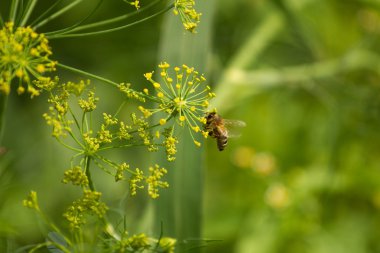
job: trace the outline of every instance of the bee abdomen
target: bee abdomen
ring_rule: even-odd
[[[227,136],[219,136],[219,138],[217,140],[217,144],[219,151],[223,151],[227,145],[228,140]]]

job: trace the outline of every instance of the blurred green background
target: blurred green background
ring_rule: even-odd
[[[198,170],[183,193],[172,202],[164,200],[179,191],[176,184],[167,190],[158,206],[142,194],[135,199],[125,198],[127,184],[115,183],[101,171],[95,174],[95,181],[109,205],[118,211],[126,211],[129,227],[132,233],[145,232],[156,236],[151,224],[163,221],[164,230],[172,236],[190,240],[208,239],[216,241],[202,244],[204,252],[269,253],[331,253],[344,253],[380,252],[380,93],[380,2],[373,0],[198,0],[197,5],[203,14],[198,34],[185,34],[178,18],[169,13],[129,29],[105,35],[81,38],[51,40],[55,60],[111,79],[117,82],[131,82],[138,90],[148,85],[142,74],[153,70],[159,61],[173,59],[171,63],[193,65],[206,74],[217,95],[212,104],[224,118],[242,120],[247,123],[240,138],[231,138],[225,151],[219,152],[213,139],[207,140],[201,150],[179,149],[179,161],[168,172],[176,175],[172,180],[179,179],[184,171],[191,174],[193,170],[186,169],[186,157],[199,157],[195,164],[190,164]],[[55,142],[41,115],[47,110],[46,95],[33,99],[12,94],[7,109],[4,144],[8,152],[0,161],[0,251],[5,252],[18,246],[42,241],[46,232],[31,211],[22,207],[21,201],[30,189],[38,191],[41,206],[56,223],[64,225],[61,216],[65,207],[79,194],[74,187],[60,183],[64,170],[69,167],[70,153]],[[74,10],[40,30],[48,31],[75,23],[95,3],[85,1]],[[96,82],[102,110],[113,112],[122,99],[118,93],[105,85]],[[136,167],[145,167],[158,158],[137,150],[120,151],[114,156],[128,161]],[[105,1],[95,19],[110,17],[130,11],[131,7],[120,1]],[[171,213],[191,208],[200,210],[200,215],[179,215],[180,220],[170,221],[156,217],[154,212]],[[79,80],[80,76],[61,70],[62,79]],[[45,9],[50,4],[42,0],[37,9]],[[7,3],[1,2],[0,13],[6,13]],[[160,9],[166,4],[160,3],[151,13]],[[180,222],[183,226],[175,226],[170,222]],[[141,0],[142,6],[150,1]]]

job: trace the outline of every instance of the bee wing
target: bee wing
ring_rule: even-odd
[[[231,138],[237,138],[241,136],[241,133],[242,129],[240,128],[246,127],[246,123],[244,121],[236,120],[224,119],[224,126],[226,129],[228,133],[228,137]]]
[[[246,123],[245,122],[240,120],[236,120],[224,119],[224,125],[228,128],[232,127],[237,128],[242,127],[246,127]]]

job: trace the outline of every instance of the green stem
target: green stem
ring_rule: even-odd
[[[91,190],[91,191],[95,191],[95,189],[92,179],[90,170],[90,166],[91,158],[90,156],[86,156],[85,167],[85,172],[89,182],[89,186]]]
[[[1,93],[0,94],[0,146],[1,146],[3,138],[4,131],[5,119],[5,114],[7,103],[8,97],[9,96]]]
[[[67,70],[84,75],[84,76],[88,76],[88,77],[96,79],[101,81],[112,85],[117,88],[119,88],[119,84],[108,79],[92,74],[88,72],[71,67],[60,63],[59,63],[56,65]]]
[[[79,31],[96,27],[98,27],[111,24],[127,19],[143,12],[156,4],[162,0],[156,0],[145,6],[139,10],[134,11],[134,12],[122,15],[117,17],[104,20],[88,24],[77,27],[71,30],[72,32],[77,31]]]
[[[49,247],[47,246],[53,245],[64,252],[65,253],[70,253],[70,250],[67,249],[61,245],[57,243],[50,241],[42,243],[41,243],[35,246],[29,251],[27,252],[32,253],[33,253],[40,249],[44,247]]]
[[[104,0],[99,0],[97,4],[93,10],[85,17],[81,20],[73,25],[70,26],[62,29],[50,32],[45,33],[45,34],[49,34],[51,37],[51,35],[64,34],[71,32],[71,31],[85,22],[99,9]]]
[[[64,238],[65,242],[69,244],[70,245],[72,245],[72,243],[69,238],[66,237],[62,232],[54,223],[50,222],[50,221],[44,213],[38,208],[36,211],[40,215],[42,219],[47,225],[51,227],[51,229],[59,234]]]
[[[96,191],[94,184],[92,180],[90,169],[90,164],[91,158],[90,156],[86,156],[85,172],[89,182],[89,186],[91,190],[92,191]],[[105,232],[107,233],[114,238],[118,240],[120,239],[120,236],[116,234],[113,227],[111,223],[109,223],[106,216],[103,216],[102,219],[103,222],[105,227]]]
[[[57,137],[56,138],[56,139],[60,144],[69,149],[76,152],[82,152],[84,151],[73,147],[72,147],[67,144],[63,142]]]
[[[64,69],[71,71],[75,73],[78,73],[88,77],[93,78],[100,81],[110,84],[118,89],[119,89],[119,84],[110,80],[99,76],[82,70],[75,68],[59,63],[56,65]],[[136,91],[133,91],[139,94],[141,96],[150,100],[154,102],[158,102],[160,101],[156,98],[152,96],[147,95],[144,93]]]
[[[4,21],[2,16],[0,12],[0,27],[3,27],[4,25]]]
[[[10,6],[9,20],[13,22],[15,21],[17,11],[19,2],[19,0],[12,0],[11,7]]]
[[[134,26],[135,25],[142,23],[153,18],[166,12],[174,7],[174,4],[171,4],[171,5],[164,9],[152,15],[137,21],[131,23],[126,25],[121,26],[114,28],[93,32],[74,34],[65,34],[49,35],[49,33],[45,34],[48,39],[66,38],[79,37],[89,36],[102,34],[117,31]]]
[[[20,25],[18,26],[24,26],[28,20],[38,0],[31,0],[27,5],[23,15],[20,21]]]
[[[34,30],[35,29],[44,25],[54,19],[58,17],[66,12],[77,5],[78,4],[84,0],[77,0],[56,12],[49,17],[40,22],[36,25],[34,26]]]
[[[126,102],[125,100],[124,100],[119,107],[115,113],[113,117],[116,118],[124,106],[125,106]]]
[[[48,13],[52,10],[59,4],[63,1],[62,0],[58,0],[53,4],[43,13],[29,25],[32,27],[36,27],[34,25],[39,22],[40,22],[41,19],[45,18]]]

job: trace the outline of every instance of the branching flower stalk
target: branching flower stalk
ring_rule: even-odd
[[[162,82],[153,81],[153,71],[144,75],[153,86],[137,92],[129,83],[119,83],[52,60],[53,52],[49,45],[49,40],[58,38],[92,36],[120,30],[149,20],[174,8],[174,13],[180,17],[185,29],[194,33],[201,15],[194,10],[195,1],[176,0],[171,4],[151,15],[129,23],[125,23],[130,17],[140,15],[162,0],[155,0],[140,9],[140,1],[122,0],[137,10],[120,16],[91,23],[86,23],[100,7],[104,0],[99,0],[84,18],[71,26],[44,33],[39,31],[49,22],[75,8],[83,0],[74,0],[69,4],[60,8],[63,1],[58,0],[33,21],[29,20],[38,0],[25,1],[11,0],[8,20],[0,16],[0,84],[1,120],[7,97],[15,89],[19,95],[27,92],[32,99],[44,92],[48,94],[49,110],[43,116],[52,129],[52,135],[60,144],[74,153],[71,159],[70,166],[64,173],[62,182],[80,187],[83,195],[74,201],[63,214],[74,238],[70,239],[51,222],[40,208],[37,199],[37,193],[32,191],[22,204],[36,211],[55,233],[59,235],[64,243],[49,239],[44,243],[34,246],[30,252],[34,252],[45,246],[53,247],[63,252],[85,252],[80,245],[84,245],[83,230],[90,223],[88,217],[92,216],[103,223],[105,232],[112,238],[103,247],[109,247],[110,252],[133,252],[145,250],[153,252],[174,252],[175,240],[161,235],[159,239],[150,238],[143,234],[129,235],[126,229],[116,232],[106,218],[107,206],[101,199],[101,193],[97,191],[90,172],[97,168],[114,177],[115,181],[128,181],[130,195],[134,196],[144,188],[152,199],[159,198],[159,190],[170,187],[164,178],[168,170],[153,162],[147,169],[134,168],[126,161],[115,161],[108,158],[105,151],[122,148],[145,147],[150,153],[162,149],[166,152],[168,161],[173,161],[177,152],[176,145],[179,141],[176,129],[187,128],[196,145],[201,146],[197,135],[207,137],[208,133],[203,131],[204,117],[208,104],[208,100],[216,96],[205,83],[206,79],[192,68],[185,65],[169,70],[169,64],[164,62],[159,65]],[[59,78],[50,76],[58,67],[105,83],[115,87],[124,100],[115,113],[97,111],[99,100],[95,88],[88,79],[77,82],[60,82]],[[141,104],[135,112],[126,117],[121,113],[128,99],[135,99]],[[149,122],[147,118],[154,114],[161,114],[159,122]],[[101,115],[101,120],[91,120]],[[114,26],[109,28],[101,28],[105,26]],[[174,80],[170,77],[174,73]],[[150,104],[157,104],[156,108]]]
[[[146,189],[149,196],[154,199],[159,197],[159,189],[169,188],[169,184],[163,179],[168,171],[155,163],[147,170],[136,168],[131,168],[127,161],[113,161],[105,156],[104,151],[119,148],[146,147],[147,151],[154,152],[160,149],[164,149],[170,162],[175,160],[176,146],[179,140],[175,129],[186,128],[193,138],[195,145],[200,146],[197,135],[207,138],[209,132],[203,131],[204,117],[210,101],[215,95],[206,84],[206,79],[194,69],[185,65],[171,69],[168,63],[164,62],[159,64],[161,84],[152,78],[153,72],[145,73],[145,77],[151,84],[151,88],[144,88],[142,92],[134,90],[129,83],[117,83],[105,78],[60,64],[63,68],[112,85],[127,100],[134,99],[144,105],[138,106],[138,111],[131,114],[129,120],[122,117],[121,112],[126,102],[124,101],[114,114],[106,112],[101,113],[103,120],[99,122],[89,120],[95,117],[100,98],[96,96],[96,92],[90,81],[60,83],[57,77],[47,84],[42,81],[36,81],[36,85],[49,93],[50,112],[45,113],[44,117],[48,125],[52,126],[52,135],[65,147],[75,152],[72,158],[71,166],[65,173],[63,182],[82,187],[83,197],[73,202],[64,215],[72,230],[79,229],[87,224],[86,216],[91,215],[103,220],[106,227],[110,226],[105,217],[107,206],[100,200],[101,194],[96,191],[92,180],[90,163],[112,176],[116,182],[128,180],[130,195],[134,196],[141,190]],[[149,123],[146,119],[155,114],[160,115],[158,122]],[[153,108],[144,104],[148,101],[157,104],[157,108]],[[113,238],[122,238],[122,235],[114,234]],[[170,77],[174,72],[175,78]],[[75,113],[80,109],[81,114]]]

